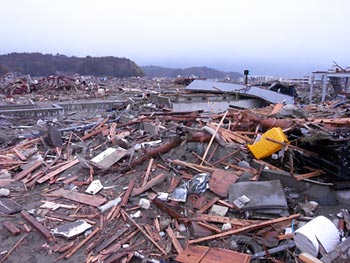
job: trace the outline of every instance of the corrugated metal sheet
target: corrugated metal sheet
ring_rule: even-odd
[[[284,101],[289,104],[294,104],[294,98],[290,96],[272,91],[264,89],[257,87],[250,87],[246,88],[244,85],[231,83],[218,82],[214,81],[202,80],[194,80],[191,84],[186,87],[186,90],[199,91],[225,92],[237,92],[242,94],[246,94],[255,97],[260,98],[268,102],[273,103],[278,103]]]

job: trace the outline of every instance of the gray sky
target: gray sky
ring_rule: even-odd
[[[130,58],[139,65],[156,65],[174,67],[207,66],[229,71],[243,71],[246,67],[253,74],[261,74],[291,76],[301,76],[311,71],[331,68],[333,59],[343,66],[350,66],[350,1],[346,0],[219,0],[212,1],[182,0],[95,0],[0,0],[0,53],[25,52],[59,53],[71,56],[114,56]]]

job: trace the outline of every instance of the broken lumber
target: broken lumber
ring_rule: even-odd
[[[53,240],[52,234],[51,234],[50,230],[43,225],[39,222],[31,215],[26,211],[22,209],[21,214],[32,226],[49,240],[49,241]]]
[[[84,239],[77,245],[67,254],[66,254],[64,258],[67,259],[68,259],[86,243],[100,230],[98,227],[92,232]]]
[[[162,173],[158,175],[145,184],[145,185],[138,188],[134,188],[131,194],[132,197],[139,195],[144,192],[148,190],[158,184],[164,181],[165,177],[165,174]]]
[[[100,206],[106,202],[107,200],[106,198],[97,196],[93,196],[86,194],[76,192],[67,190],[61,188],[51,192],[51,194],[56,195],[62,196],[63,198],[67,199],[81,203],[92,206],[96,207]]]
[[[168,228],[166,230],[167,234],[168,234],[175,249],[178,254],[181,254],[183,251],[183,249],[181,245],[177,239],[175,235],[175,234],[170,226],[168,226]]]
[[[275,219],[273,219],[258,223],[249,225],[250,226],[245,226],[240,228],[227,231],[222,233],[209,236],[192,240],[189,241],[189,244],[192,244],[201,242],[218,238],[224,237],[230,235],[238,234],[249,231],[254,230],[271,225],[273,224],[291,220],[300,217],[300,214],[296,214],[286,217],[282,217]]]
[[[40,160],[36,160],[38,161],[33,161],[30,166],[31,167],[28,167],[19,173],[14,176],[14,179],[18,181],[22,179],[36,169],[42,165],[42,161]]]
[[[79,161],[78,159],[74,159],[65,165],[59,168],[58,169],[51,172],[42,177],[37,181],[39,184],[43,183],[69,168],[79,163]]]
[[[154,241],[152,237],[148,235],[146,231],[139,225],[123,210],[121,212],[143,233],[161,252],[165,255],[167,255],[167,253],[165,249],[161,247],[158,243]]]
[[[12,235],[18,235],[21,231],[16,225],[9,221],[5,221],[4,220],[3,225],[9,232],[11,232]]]
[[[127,205],[128,201],[129,198],[131,193],[133,190],[135,184],[135,180],[134,179],[130,181],[127,189],[124,195],[120,204],[120,207],[125,207]]]

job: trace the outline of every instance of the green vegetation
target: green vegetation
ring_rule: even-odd
[[[108,76],[119,77],[144,76],[143,72],[141,68],[137,66],[134,62],[126,58],[121,58],[109,56],[107,57],[92,57],[88,56],[84,58],[74,57],[69,57],[64,55],[58,54],[57,55],[36,53],[12,53],[5,55],[0,55],[0,75],[12,71],[18,71],[24,74],[29,74],[35,76],[45,76],[61,74],[72,74],[77,73],[83,75]]]

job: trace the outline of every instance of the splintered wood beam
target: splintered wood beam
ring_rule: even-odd
[[[139,225],[123,210],[121,212],[143,233],[161,252],[165,255],[167,255],[167,253],[165,249],[161,247],[158,243],[154,241],[152,237],[148,235],[146,231]]]
[[[230,235],[239,234],[245,232],[254,230],[268,226],[273,224],[291,220],[300,217],[300,214],[296,214],[286,217],[282,217],[275,219],[273,219],[243,227],[236,229],[234,229],[221,233],[205,237],[192,240],[189,241],[189,244],[193,244],[201,242],[215,239],[223,237]]]
[[[31,215],[26,211],[22,209],[21,214],[32,226],[49,240],[53,240],[52,234],[51,234],[50,230],[43,225],[39,222]]]

